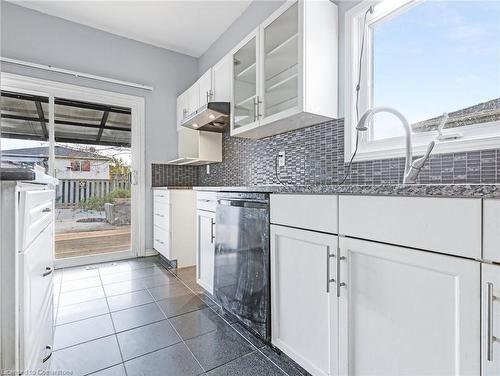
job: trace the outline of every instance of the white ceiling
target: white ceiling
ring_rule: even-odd
[[[203,0],[166,0],[148,1],[138,0],[130,1],[102,0],[9,0],[15,4],[125,37],[199,58],[209,47],[242,13],[250,4],[252,0],[227,0],[223,1]]]

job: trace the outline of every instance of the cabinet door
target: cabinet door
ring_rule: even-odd
[[[483,202],[483,259],[499,263],[500,263],[500,199],[485,199]]]
[[[294,110],[298,107],[299,81],[299,9],[298,2],[295,2],[274,18],[267,21],[261,25],[261,63],[262,69],[261,76],[263,91],[261,111],[263,117],[266,118],[276,114],[280,114],[288,110]]]
[[[482,356],[482,376],[496,376],[500,375],[500,298],[500,265],[482,264]]]
[[[198,81],[190,87],[186,92],[186,107],[187,111],[186,116],[189,116],[196,112],[199,108],[199,83]]]
[[[336,280],[335,256],[337,249],[337,236],[275,225],[271,225],[271,297],[272,343],[313,375],[333,375],[337,373],[337,356],[338,352],[337,339],[337,301],[336,286],[330,279]]]
[[[21,274],[20,279],[20,342],[22,366],[26,369],[33,369],[42,364],[42,359],[47,357],[50,352],[46,347],[51,345],[53,316],[52,317],[53,301],[52,273],[53,269],[53,247],[54,225],[50,224],[41,234],[37,236],[28,248],[20,253]]]
[[[212,73],[210,68],[209,70],[202,75],[198,80],[199,100],[199,104],[198,108],[205,106],[210,100],[211,102],[212,92]]]
[[[227,55],[216,64],[212,68],[212,87],[213,95],[212,100],[216,102],[231,102],[231,80],[232,66],[231,55]]]
[[[244,40],[232,55],[233,65],[233,82],[232,80],[233,100],[231,103],[232,109],[232,127],[233,131],[237,131],[238,129],[252,125],[258,124],[258,100],[257,64],[258,28]]]
[[[214,272],[215,240],[215,213],[199,210],[197,212],[197,283],[211,294],[213,294]]]
[[[478,375],[480,370],[480,265],[475,261],[355,239],[340,238],[341,265],[339,281],[346,284],[341,288],[339,303],[339,329],[340,375]]]
[[[183,120],[187,115],[187,102],[186,104],[187,93],[185,92],[183,93],[177,97],[177,102],[176,106],[177,110],[177,125],[178,129],[180,127]]]

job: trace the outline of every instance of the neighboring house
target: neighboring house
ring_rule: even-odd
[[[86,180],[110,180],[110,158],[92,152],[84,151],[62,146],[55,146],[55,176],[59,179]],[[18,149],[6,150],[2,151],[2,158],[12,161],[32,166],[36,164],[48,167],[48,147],[43,146],[39,147]]]
[[[500,121],[500,97],[492,100],[475,105],[448,113],[449,118],[444,128],[454,128],[474,124],[478,124],[496,121]],[[413,132],[424,132],[436,130],[440,123],[443,116],[439,116],[422,121],[411,125]]]

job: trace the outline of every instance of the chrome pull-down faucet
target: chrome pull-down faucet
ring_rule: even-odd
[[[411,184],[415,183],[422,168],[429,157],[435,145],[435,139],[428,144],[426,152],[422,157],[413,161],[412,140],[412,133],[411,128],[407,120],[402,113],[390,107],[376,107],[366,111],[361,118],[356,126],[357,131],[367,131],[369,125],[372,121],[373,117],[376,113],[386,112],[395,115],[400,120],[405,132],[405,144],[406,148],[405,161],[405,168],[403,180],[403,184]],[[441,131],[445,124],[449,116],[445,113],[438,128],[438,134],[441,134]]]

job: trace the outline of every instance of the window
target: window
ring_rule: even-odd
[[[74,160],[70,162],[70,167],[69,167],[71,171],[82,172],[90,172],[91,168],[91,166],[90,161],[86,161]]]
[[[355,143],[355,126],[358,118],[369,108],[381,106],[393,107],[403,113],[410,123],[413,134],[414,153],[421,154],[429,142],[438,137],[438,143],[434,152],[447,152],[498,148],[500,144],[500,42],[500,1],[420,1],[404,0],[396,1],[384,0],[373,5],[373,13],[367,15],[365,28],[364,16],[371,3],[365,2],[346,12],[346,112],[345,116],[346,134],[346,159],[351,157]],[[377,114],[368,132],[360,133],[359,156],[355,159],[362,160],[401,156],[404,148],[403,129],[392,115]],[[450,116],[439,138],[437,129],[444,111]],[[356,86],[361,71],[361,80],[358,107],[356,112]],[[365,30],[365,49],[359,66],[363,30]]]

